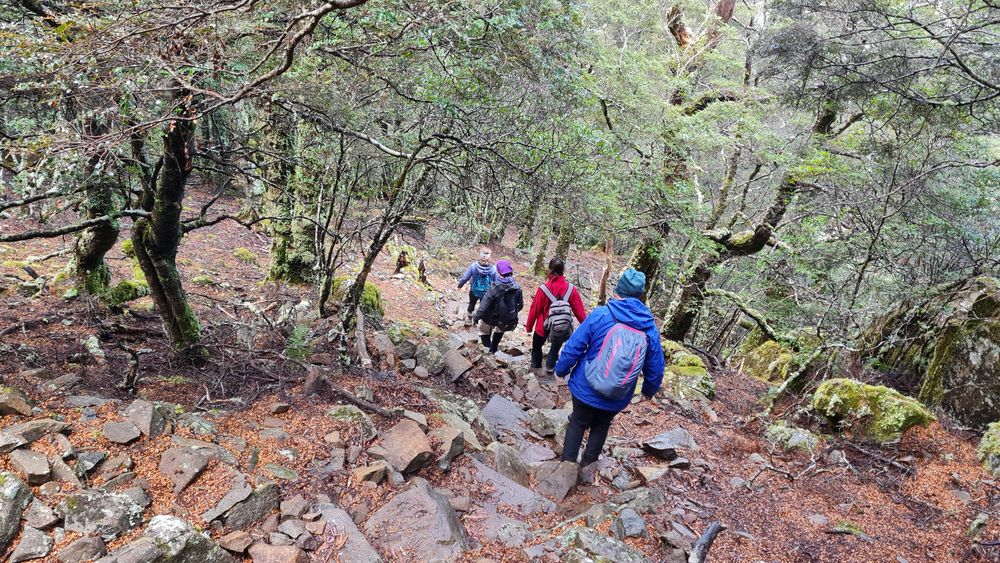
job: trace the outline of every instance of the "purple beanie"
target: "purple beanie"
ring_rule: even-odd
[[[496,269],[497,273],[501,276],[507,276],[513,273],[513,268],[511,264],[508,260],[499,260],[496,265]]]

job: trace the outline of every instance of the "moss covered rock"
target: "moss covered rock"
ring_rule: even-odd
[[[866,384],[854,380],[841,378],[824,381],[817,390],[813,398],[812,405],[815,411],[825,417],[833,424],[851,426],[856,430],[870,438],[880,442],[886,442],[898,439],[904,431],[916,425],[926,425],[936,419],[928,409],[918,401],[886,387]]]
[[[789,425],[786,421],[782,420],[769,426],[765,432],[765,439],[779,447],[783,450],[789,452],[799,452],[807,455],[811,455],[815,453],[820,443],[819,437],[808,430]]]
[[[676,342],[665,339],[661,341],[664,352],[664,357],[666,364],[662,388],[662,392],[674,400],[684,401],[698,398],[713,399],[715,395],[715,382],[701,358],[687,351],[684,346]]]
[[[1000,418],[1000,378],[996,378],[996,367],[1000,362],[1000,279],[979,277],[940,289],[928,298],[903,302],[890,312],[874,321],[861,338],[860,347],[865,351],[860,358],[879,370],[893,375],[893,379],[913,391],[921,401],[932,406],[939,406],[957,421],[965,425],[981,428]]]
[[[149,295],[150,291],[148,286],[145,282],[134,280],[123,280],[113,287],[109,289],[105,296],[106,302],[113,306],[119,306],[127,302]]]
[[[985,470],[992,474],[995,477],[1000,477],[1000,422],[995,422],[989,424],[981,440],[977,451],[979,460]]]
[[[785,380],[790,373],[794,373],[797,367],[794,353],[788,346],[772,340],[767,340],[744,355],[743,371],[755,378],[770,382],[780,382]]]

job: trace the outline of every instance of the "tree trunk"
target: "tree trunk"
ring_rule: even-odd
[[[570,248],[574,240],[574,229],[570,218],[563,218],[560,225],[554,256],[566,262]]]
[[[100,295],[106,292],[110,283],[110,272],[104,258],[117,241],[120,230],[117,221],[98,224],[80,232],[75,239],[73,250],[74,254],[73,269],[77,279],[77,289],[82,293]],[[105,180],[89,180],[85,188],[85,199],[82,209],[83,218],[92,219],[107,215],[114,215],[117,208],[113,184]]]
[[[164,139],[164,151],[159,179],[151,198],[145,198],[144,205],[150,213],[150,218],[139,218],[134,224],[132,238],[137,260],[147,280],[152,298],[169,337],[175,349],[199,353],[200,326],[197,318],[190,306],[176,266],[176,256],[182,233],[180,219],[186,182],[191,170],[195,127],[190,121],[175,121],[169,123]]]
[[[531,249],[534,233],[535,224],[538,213],[538,205],[532,205],[526,221],[524,225],[520,231],[515,243],[515,248],[528,250],[526,249]]]
[[[535,254],[532,269],[532,273],[537,276],[545,276],[547,268],[545,259],[547,252],[552,229],[550,221],[541,231],[536,238],[534,244]]]
[[[275,109],[271,105],[269,122],[270,132],[264,143],[266,158],[272,159],[265,166],[264,174],[268,187],[265,197],[269,215],[276,218],[271,221],[271,235],[272,241],[269,278],[294,283],[308,283],[313,279],[316,260],[316,227],[314,223],[303,218],[312,216],[315,212],[316,192],[311,172],[302,164],[305,122],[297,122],[294,115]]]

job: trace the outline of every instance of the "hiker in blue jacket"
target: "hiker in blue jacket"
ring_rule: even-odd
[[[598,460],[614,417],[632,401],[640,370],[644,377],[641,392],[644,399],[651,399],[661,386],[665,365],[659,334],[652,313],[640,299],[645,290],[645,274],[629,268],[620,277],[616,287],[617,298],[594,310],[572,335],[562,349],[555,368],[556,375],[561,378],[571,373],[568,386],[572,394],[573,410],[569,418],[562,457],[563,461],[577,461],[584,433],[589,429],[589,438],[580,463],[582,468]]]
[[[490,248],[482,247],[480,251],[478,260],[471,263],[458,281],[457,289],[461,290],[466,283],[470,282],[469,295],[469,301],[465,326],[473,326],[473,314],[476,309],[477,302],[483,298],[497,278],[496,268],[491,261],[491,252]]]

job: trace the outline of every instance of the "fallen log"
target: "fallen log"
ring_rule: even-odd
[[[715,521],[708,526],[696,542],[693,547],[688,559],[688,563],[703,563],[707,560],[708,552],[718,534],[726,529],[719,521]]]

